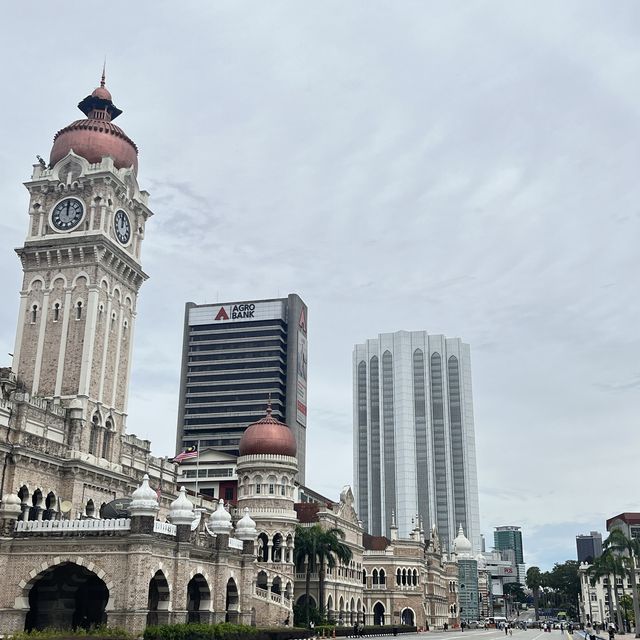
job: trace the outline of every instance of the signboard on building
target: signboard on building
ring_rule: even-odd
[[[297,356],[296,378],[297,382],[296,387],[296,418],[298,423],[306,427],[307,419],[307,365],[308,361],[307,346],[307,338],[306,334],[307,328],[307,311],[306,307],[302,307],[298,325]]]
[[[275,319],[284,319],[283,302],[278,300],[264,302],[240,302],[218,305],[203,305],[189,309],[189,326],[231,323]]]

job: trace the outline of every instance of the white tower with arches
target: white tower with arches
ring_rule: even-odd
[[[270,611],[262,613],[269,616],[274,624],[281,624],[287,619],[293,622],[292,610],[294,599],[295,568],[293,555],[295,530],[298,521],[294,505],[294,479],[298,470],[295,437],[287,425],[280,422],[271,415],[271,408],[269,405],[265,417],[248,427],[239,444],[240,454],[237,464],[238,486],[238,506],[241,513],[246,507],[255,521],[258,533],[256,551],[258,563],[255,582],[256,601],[275,602],[279,604],[278,608],[270,607]]]

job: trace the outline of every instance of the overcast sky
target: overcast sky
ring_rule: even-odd
[[[309,306],[309,378],[308,485],[336,499],[342,486],[352,482],[351,354],[353,344],[401,328],[459,336],[471,345],[482,530],[491,542],[494,525],[517,524],[524,528],[525,561],[545,567],[575,556],[575,534],[604,528],[604,518],[625,510],[640,511],[638,484],[640,365],[639,239],[640,225],[640,4],[634,1],[438,2],[419,1],[112,2],[96,8],[77,2],[6,4],[0,26],[1,86],[0,213],[0,353],[12,352],[21,272],[14,251],[26,234],[28,198],[23,186],[37,153],[48,158],[53,133],[81,115],[75,105],[98,84],[104,54],[107,58],[107,85],[124,114],[117,121],[140,147],[140,186],[149,190],[154,215],[147,228],[142,265],[150,277],[139,298],[128,431],[151,439],[158,456],[174,453],[184,301],[213,302],[300,294]]]

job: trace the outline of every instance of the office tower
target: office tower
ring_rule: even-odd
[[[592,564],[594,560],[600,557],[603,553],[602,540],[602,534],[592,530],[589,535],[576,535],[577,558],[580,563],[585,563]]]
[[[201,450],[209,448],[237,455],[240,438],[246,427],[262,418],[270,398],[273,416],[287,423],[296,437],[300,481],[304,483],[307,415],[307,307],[297,294],[289,294],[287,298],[197,305],[191,302],[186,304],[176,447],[177,451],[198,443]]]
[[[393,510],[402,536],[410,535],[413,519],[419,516],[429,528],[435,524],[444,548],[448,550],[460,525],[466,531],[476,554],[480,548],[480,531],[469,345],[456,338],[451,339],[441,335],[429,335],[424,331],[411,332],[401,331],[380,335],[354,347],[353,357],[354,419],[354,471],[359,515],[372,535],[388,535]]]
[[[517,526],[501,526],[495,528],[494,535],[494,545],[497,551],[513,550],[514,554],[514,560],[516,565],[524,563],[523,553],[522,536],[521,528]]]

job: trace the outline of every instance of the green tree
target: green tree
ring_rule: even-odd
[[[546,574],[544,578],[545,584],[553,590],[554,594],[554,606],[566,610],[574,617],[577,613],[577,603],[580,590],[580,580],[578,571],[579,565],[578,561],[569,560],[562,563],[556,563],[551,571]]]
[[[345,536],[344,531],[338,528],[325,530],[321,529],[321,533],[318,537],[316,545],[316,555],[318,563],[319,573],[319,588],[320,610],[322,616],[324,617],[325,587],[326,569],[334,569],[339,562],[348,565],[352,557],[352,550],[342,541]]]
[[[637,558],[640,557],[640,539],[627,537],[621,529],[613,529],[604,544],[605,549],[620,555],[623,559],[630,579],[632,587],[633,607],[635,623],[635,637],[640,639],[640,604],[638,598],[638,588],[636,571],[637,569]]]
[[[606,578],[606,586],[609,604],[609,619],[612,623],[617,613],[617,623],[620,629],[622,629],[622,619],[619,605],[614,607],[614,601],[617,605],[617,594],[615,594],[615,601],[612,585],[615,585],[618,577],[624,575],[625,570],[621,560],[618,556],[607,550],[603,555],[596,559],[587,571],[592,587],[600,579]]]
[[[539,603],[540,589],[543,584],[542,574],[538,566],[532,566],[527,570],[526,577],[526,585],[532,592],[534,601],[535,621],[539,620]]]
[[[308,626],[311,619],[310,610],[310,584],[311,574],[316,564],[317,548],[317,542],[322,532],[320,525],[315,525],[311,527],[304,527],[297,525],[295,533],[294,560],[296,571],[305,573],[305,615],[306,625]]]

